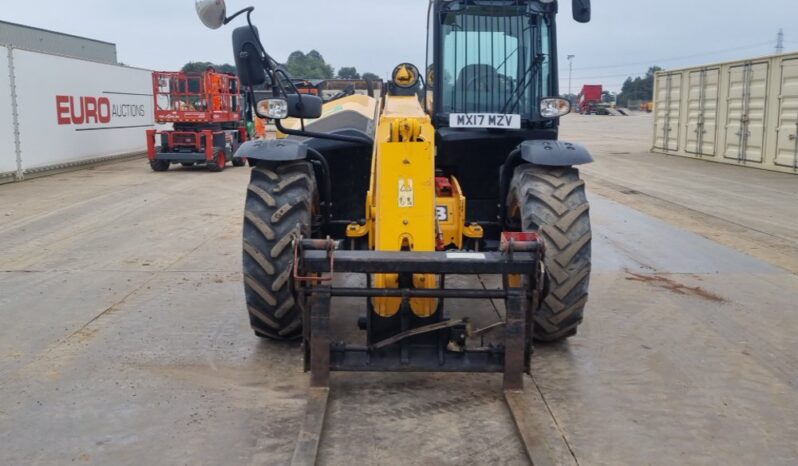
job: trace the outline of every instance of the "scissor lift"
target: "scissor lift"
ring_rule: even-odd
[[[148,158],[153,171],[166,171],[174,162],[189,166],[204,164],[212,171],[222,171],[229,161],[235,166],[243,166],[246,160],[234,157],[236,150],[248,137],[246,128],[242,123],[242,102],[239,79],[233,75],[209,70],[205,72],[152,72],[155,122],[159,124],[171,124],[173,128],[169,130],[147,130]]]

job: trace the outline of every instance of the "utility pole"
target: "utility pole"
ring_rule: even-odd
[[[572,78],[573,60],[575,57],[575,55],[567,55],[567,59],[569,62],[569,82],[568,91],[569,99],[571,99],[572,93]]]
[[[783,53],[784,49],[784,34],[783,29],[780,29],[777,35],[777,44],[775,49],[775,53],[779,55]]]

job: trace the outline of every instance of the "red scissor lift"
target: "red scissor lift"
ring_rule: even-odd
[[[239,79],[233,75],[209,71],[203,72],[152,72],[155,121],[160,124],[173,124],[173,130],[147,130],[148,159],[154,171],[166,171],[173,162],[189,166],[204,164],[212,171],[222,171],[229,161],[235,166],[243,166],[246,160],[233,157],[239,145],[248,139],[246,127],[242,125],[242,101]],[[156,142],[160,136],[160,145]]]

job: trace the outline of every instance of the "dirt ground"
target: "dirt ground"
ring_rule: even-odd
[[[249,170],[229,168],[220,175],[183,167],[156,174],[140,159],[0,187],[0,464],[285,464],[290,458],[305,405],[308,376],[302,372],[299,346],[260,341],[247,329],[240,271],[241,212]],[[640,115],[626,118],[569,116],[563,120],[563,139],[586,143],[596,155],[596,163],[582,170],[589,184],[594,230],[594,261],[590,301],[580,334],[565,343],[538,347],[533,359],[534,377],[527,378],[525,396],[546,442],[562,465],[794,465],[798,456],[798,254],[798,177],[649,153],[651,118]],[[500,376],[369,374],[334,374],[330,408],[321,455],[322,465],[402,465],[528,464],[502,397]],[[348,301],[336,305],[337,331],[352,333],[363,303]],[[457,312],[487,319],[495,310],[487,303],[456,303]]]

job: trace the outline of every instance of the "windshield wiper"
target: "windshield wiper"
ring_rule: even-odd
[[[503,107],[502,112],[505,114],[518,106],[525,94],[527,88],[534,80],[546,59],[545,55],[539,53],[525,71],[521,79],[516,87],[513,91]],[[527,76],[531,73],[530,79],[527,81]]]

